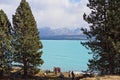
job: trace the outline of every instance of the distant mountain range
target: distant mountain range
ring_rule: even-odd
[[[72,29],[64,28],[56,29],[52,29],[48,27],[43,27],[45,28],[40,28],[39,30],[40,34],[40,38],[43,40],[81,40],[82,38],[82,40],[86,39],[86,36],[82,34],[81,30],[79,29],[81,28]]]

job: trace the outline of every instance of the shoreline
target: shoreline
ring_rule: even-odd
[[[33,74],[29,73],[29,74],[26,79],[25,77],[24,79],[23,75],[19,74],[15,74],[18,73],[21,69],[22,68],[15,67],[13,69],[12,67],[11,74],[12,75],[8,75],[1,78],[0,80],[13,80],[13,79],[17,80],[15,79],[20,80],[71,80],[72,78],[72,76],[69,76],[69,72],[62,72],[63,76],[64,77],[59,76],[62,74],[60,73],[55,74],[54,72],[45,73],[45,71],[44,70],[40,70],[37,74]],[[84,74],[79,73],[78,75],[76,72],[75,76],[75,80],[120,80],[120,75],[110,75],[96,76],[92,76]],[[20,73],[22,73],[21,71]]]

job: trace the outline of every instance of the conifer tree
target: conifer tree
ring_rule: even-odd
[[[109,6],[108,9],[109,9],[107,13],[108,20],[108,24],[110,28],[109,36],[110,34],[109,40],[111,41],[113,48],[112,49],[112,53],[114,53],[112,56],[113,59],[114,57],[113,63],[114,61],[114,66],[112,71],[110,72],[113,72],[115,74],[120,74],[120,5],[119,7],[120,3],[120,0],[109,0],[108,2]],[[112,62],[111,58],[110,61]]]
[[[28,72],[28,71],[31,67],[36,68],[36,67],[41,65],[43,64],[43,60],[41,59],[42,51],[41,52],[42,47],[43,47],[41,42],[40,40],[39,33],[37,27],[36,22],[33,15],[29,5],[27,1],[26,3],[26,0],[21,0],[21,2],[16,11],[15,15],[13,15],[13,21],[14,33],[14,37],[15,41],[14,44],[15,50],[14,57],[14,61],[19,63],[23,64],[24,76],[27,76]]]
[[[0,10],[0,72],[1,76],[0,74],[1,77],[4,72],[9,72],[9,71],[11,67],[11,61],[12,63],[11,59],[12,60],[11,56],[12,58],[12,54],[11,51],[12,53],[11,43],[12,39],[11,30],[11,25],[6,15],[3,10]]]
[[[120,38],[120,31],[119,33],[120,27],[120,1],[118,0],[89,0],[89,4],[87,6],[91,9],[91,13],[87,16],[85,13],[83,16],[85,21],[89,23],[90,24],[89,29],[90,27],[90,30],[84,29],[82,29],[84,34],[86,34],[89,41],[81,44],[92,50],[91,54],[93,54],[93,59],[89,60],[89,65],[88,63],[89,69],[90,71],[95,72],[93,71],[98,71],[102,73],[100,74],[119,74],[120,70],[120,65],[117,63],[120,63],[120,57],[118,59],[118,56],[120,56],[120,45],[119,46],[120,41],[119,36]]]

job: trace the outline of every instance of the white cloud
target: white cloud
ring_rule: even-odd
[[[88,0],[81,0],[79,1],[77,0],[73,2],[72,0],[33,0],[35,1],[31,0],[27,0],[29,3],[33,12],[33,13],[38,25],[38,27],[42,27],[47,26],[53,28],[58,28],[62,27],[71,28],[82,27],[86,27],[87,23],[83,20],[83,14],[84,12],[88,13],[89,11],[90,10],[86,7],[87,1]],[[0,9],[3,9],[7,14],[10,19],[12,19],[12,14],[14,14],[16,9],[18,6],[20,2],[20,0],[0,0]]]
[[[15,13],[16,9],[18,6],[20,2],[20,0],[11,0],[13,1],[9,0],[0,0],[0,9],[4,10],[4,11],[7,15],[11,22],[12,20],[12,15]]]

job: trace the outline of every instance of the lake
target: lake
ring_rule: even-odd
[[[43,50],[42,48],[43,52],[42,58],[44,61],[44,63],[41,67],[41,69],[46,70],[53,70],[54,67],[60,67],[62,71],[70,71],[68,70],[79,71],[85,70],[89,67],[87,67],[88,59],[90,59],[92,56],[88,54],[89,50],[87,50],[83,45],[82,47],[81,42],[86,41],[84,40],[41,40],[43,45]]]

